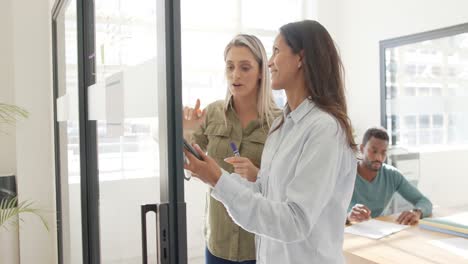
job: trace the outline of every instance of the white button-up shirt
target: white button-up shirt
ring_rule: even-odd
[[[343,236],[346,213],[353,190],[357,166],[355,155],[347,143],[345,134],[336,119],[329,114],[321,110],[307,98],[292,113],[287,107],[284,112],[285,121],[281,128],[272,133],[267,139],[262,156],[261,168],[255,183],[246,181],[237,174],[230,174],[224,171],[212,192],[212,196],[224,204],[234,221],[248,231],[256,234],[257,264],[344,263],[342,251]],[[273,129],[280,119],[277,119],[272,126]]]

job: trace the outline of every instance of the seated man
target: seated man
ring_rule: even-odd
[[[381,215],[396,191],[414,206],[414,210],[402,212],[396,221],[401,224],[410,225],[417,224],[419,219],[431,215],[432,211],[432,204],[420,191],[407,181],[401,173],[396,168],[384,163],[388,146],[389,140],[388,134],[384,128],[370,128],[365,133],[360,148],[363,158],[358,162],[357,173],[353,195],[348,211],[347,221],[356,222],[361,222]]]

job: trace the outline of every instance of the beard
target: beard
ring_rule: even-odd
[[[378,161],[365,161],[365,164],[368,169],[374,171],[379,171],[382,165],[382,163]]]

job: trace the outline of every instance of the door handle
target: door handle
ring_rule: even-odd
[[[156,218],[156,225],[157,227],[158,211],[158,205],[156,204],[147,204],[145,205],[141,205],[141,221],[142,243],[142,263],[144,264],[148,264],[148,260],[147,239],[147,232],[146,217],[148,212],[154,212],[156,215],[155,220]],[[156,259],[159,259],[159,247],[157,247],[157,254],[158,258]],[[156,232],[158,232],[158,228],[156,228]],[[158,238],[159,238],[159,234],[156,234]]]

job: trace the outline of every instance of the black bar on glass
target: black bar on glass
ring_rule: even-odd
[[[158,205],[157,225],[158,245],[158,254],[157,259],[159,260],[159,264],[165,264],[174,263],[176,256],[169,254],[173,254],[170,250],[171,240],[174,240],[170,236],[170,232],[169,211],[171,207],[169,203],[163,203]]]
[[[58,264],[63,264],[63,227],[62,223],[61,178],[60,155],[59,125],[57,121],[57,108],[56,101],[58,97],[58,56],[57,43],[58,39],[57,32],[57,21],[58,15],[63,11],[63,0],[57,0],[54,4],[52,11],[52,51],[53,73],[53,99],[54,123],[53,127],[54,135],[54,153],[55,175],[56,206],[57,237],[57,256]]]
[[[94,67],[95,41],[94,12],[94,0],[77,0],[78,34],[78,50],[79,102],[80,147],[81,188],[82,220],[82,234],[83,256],[83,262],[87,264],[100,264],[100,258],[99,203],[98,153],[97,152],[97,125],[96,121],[88,121],[88,87],[95,83]]]
[[[165,19],[166,45],[166,84],[167,116],[166,120],[170,120],[167,127],[168,153],[168,175],[162,175],[161,180],[161,202],[166,203],[160,205],[159,215],[160,223],[160,237],[161,263],[180,264],[187,264],[187,258],[186,215],[186,208],[184,198],[184,184],[183,161],[182,152],[183,148],[182,125],[182,103],[181,64],[181,47],[180,0],[165,0]],[[167,218],[163,215],[164,210],[167,210]],[[163,221],[167,220],[167,224]]]

